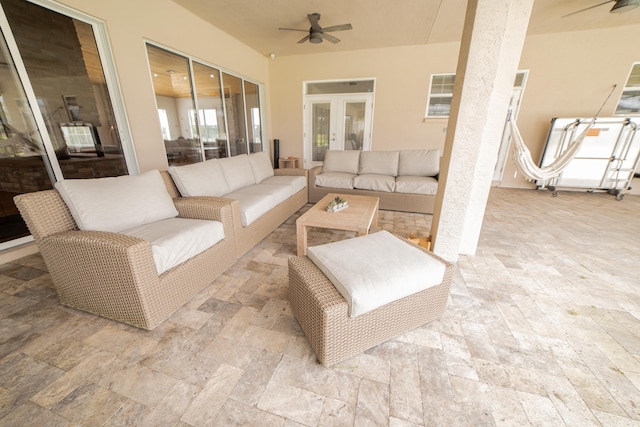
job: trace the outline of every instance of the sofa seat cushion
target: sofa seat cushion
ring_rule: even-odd
[[[168,192],[159,171],[153,170],[137,175],[127,175],[115,177],[88,179],[67,179],[56,182],[55,187],[68,207],[79,229],[112,232],[118,232],[141,225],[169,218],[177,217],[178,213]]]
[[[369,174],[388,175],[394,177],[398,175],[399,153],[398,151],[362,151],[360,155],[359,172],[360,175],[365,174]]]
[[[387,175],[371,174],[362,174],[354,177],[354,188],[358,189],[367,190],[379,191],[386,192],[394,192],[396,179],[392,176]]]
[[[259,183],[270,177],[274,177],[274,171],[268,153],[263,151],[251,154],[248,156],[249,160],[254,176],[256,183]]]
[[[325,156],[323,164],[323,172],[335,172],[352,174],[354,175],[358,173],[359,166],[360,152],[359,150],[329,150],[325,152]]]
[[[172,166],[168,168],[170,174],[180,193],[183,197],[198,196],[222,196],[230,191],[222,171],[222,169],[217,159],[211,159],[206,161],[182,166]]]
[[[401,150],[399,156],[398,176],[435,176],[439,174],[440,152],[436,149],[430,150]]]
[[[437,179],[431,177],[409,176],[400,176],[396,178],[395,191],[397,193],[417,194],[428,195],[434,195],[437,193],[438,183]]]
[[[307,178],[304,176],[283,176],[273,176],[262,181],[261,184],[274,184],[279,185],[284,184],[290,186],[292,190],[292,195],[297,193],[302,190],[306,188],[307,184]]]
[[[247,154],[244,154],[231,157],[218,159],[219,164],[221,168],[226,181],[229,188],[229,192],[257,183]]]
[[[316,186],[321,187],[341,188],[346,189],[353,189],[354,185],[354,179],[356,176],[355,174],[336,172],[324,172],[316,176],[315,182]]]
[[[333,284],[348,303],[351,317],[359,316],[387,304],[442,283],[445,271],[445,264],[423,252],[424,251],[384,230],[364,236],[307,248],[307,255]]]
[[[122,233],[149,241],[157,271],[159,275],[184,262],[218,243],[225,238],[223,224],[219,221],[179,218],[171,218],[146,224],[123,231]]]
[[[276,191],[268,188],[264,185],[260,187],[260,185],[253,185],[235,191],[230,193],[225,196],[239,201],[240,207],[241,222],[244,227],[249,225],[266,213],[280,202],[278,200],[282,198],[282,194],[291,192],[290,188],[284,186]]]

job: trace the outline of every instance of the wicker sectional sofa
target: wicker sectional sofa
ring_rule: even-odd
[[[223,159],[213,159],[193,165],[170,167],[168,172],[162,172],[172,197],[180,197],[188,199],[195,196],[206,196],[231,205],[237,258],[241,257],[308,202],[307,184],[308,180],[307,171],[303,169],[274,169],[266,152],[245,154]]]
[[[309,202],[316,203],[328,193],[367,195],[379,198],[379,209],[422,213],[433,213],[438,182],[440,155],[439,150],[364,151],[350,150],[338,151],[330,150],[325,153],[324,165],[309,169]]]
[[[194,255],[159,273],[157,254],[149,240],[131,234],[129,229],[121,231],[106,231],[100,227],[81,227],[78,221],[86,223],[86,214],[78,215],[77,208],[72,209],[59,190],[48,190],[23,194],[15,197],[16,204],[37,244],[55,285],[61,304],[145,329],[153,329],[226,270],[235,262],[235,237],[231,206],[226,202],[209,199],[171,199],[158,172],[151,171],[142,175],[155,177],[155,192],[148,191],[148,185],[133,198],[144,201],[138,205],[137,214],[131,215],[131,198],[125,201],[123,209],[113,208],[113,202],[96,203],[95,199],[89,203],[89,208],[95,207],[99,214],[110,211],[98,219],[113,218],[122,221],[157,214],[157,205],[154,201],[159,191],[174,212],[169,214],[178,216],[152,221],[149,217],[143,220],[142,228],[157,222],[161,234],[170,227],[166,221],[200,220],[195,222],[207,226],[217,223],[218,232],[224,233],[222,240]],[[126,180],[122,187],[131,188],[131,181],[141,176],[122,176],[124,177],[74,181]],[[189,247],[193,239],[189,238],[180,242]],[[106,193],[87,189],[99,197]]]

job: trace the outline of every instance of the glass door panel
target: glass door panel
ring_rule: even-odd
[[[92,26],[86,23],[34,4],[18,0],[2,0],[2,5],[11,29],[44,120],[47,132],[64,178],[91,178],[123,175],[128,173],[116,120]]]
[[[224,94],[228,133],[228,140],[230,152],[230,156],[247,153],[245,113],[243,95],[243,89],[242,80],[238,77],[223,72]]]
[[[258,85],[250,82],[244,81],[245,107],[249,147],[250,153],[263,151],[262,143],[261,128],[259,89]]]
[[[199,125],[199,133],[203,146],[205,159],[219,158],[226,157],[228,152],[226,141],[226,131],[223,101],[221,86],[220,73],[218,70],[193,61],[193,69],[198,110],[197,122]]]
[[[189,59],[180,55],[152,45],[147,44],[147,49],[156,100],[167,157],[169,165],[179,165],[195,163],[202,161],[202,151],[198,131],[198,119],[194,112],[196,111],[191,81]]]
[[[311,133],[312,155],[312,162],[323,162],[326,151],[329,149],[330,136],[332,123],[331,116],[331,102],[316,101],[311,103]]]
[[[19,194],[52,188],[50,166],[31,111],[28,106],[28,102],[11,57],[8,53],[7,45],[5,39],[1,37],[0,61],[5,65],[0,67],[0,86],[2,90],[0,97],[0,243],[30,235],[13,201],[13,197]]]
[[[365,120],[366,102],[362,101],[351,102],[347,101],[345,104],[344,127],[344,150],[363,150],[363,139],[365,131]]]

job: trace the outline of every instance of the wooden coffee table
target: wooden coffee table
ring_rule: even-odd
[[[315,227],[351,231],[356,231],[358,236],[367,235],[371,225],[377,225],[378,215],[379,198],[375,197],[352,195],[345,195],[330,193],[325,196],[305,213],[297,219],[296,223],[297,241],[297,252],[298,256],[306,255],[307,241],[307,231],[308,227]],[[347,200],[348,204],[347,208],[337,212],[327,212],[327,206],[330,201],[337,197],[341,197]]]

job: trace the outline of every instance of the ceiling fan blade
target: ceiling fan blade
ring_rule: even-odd
[[[595,8],[599,7],[608,3],[610,3],[615,1],[617,0],[610,0],[603,2],[589,7],[578,10],[562,16],[562,18],[563,18],[577,14]]]
[[[311,25],[311,28],[315,30],[321,30],[321,28],[318,22],[320,18],[320,14],[318,13],[311,13],[313,14],[308,14],[308,19]]]
[[[298,43],[303,43],[307,41],[308,39],[309,41],[310,35],[308,35],[306,36],[297,42]]]
[[[306,29],[302,29],[288,28],[277,28],[280,30],[297,31],[307,32],[310,30]]]
[[[322,37],[330,42],[335,44],[340,42],[340,39],[337,38],[331,35],[323,33],[322,36]]]
[[[340,31],[347,30],[351,30],[353,29],[351,24],[350,23],[348,24],[344,24],[323,28],[323,32]]]

